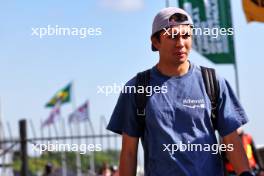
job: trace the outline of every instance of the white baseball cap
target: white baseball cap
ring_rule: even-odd
[[[156,33],[166,28],[172,27],[178,25],[189,25],[193,26],[193,22],[191,16],[184,10],[180,8],[174,7],[163,8],[155,17],[152,26],[152,32],[151,37]],[[157,51],[157,50],[152,44],[152,51]]]

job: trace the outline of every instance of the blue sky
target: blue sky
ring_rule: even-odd
[[[114,0],[97,0],[73,2],[55,1],[50,0],[39,2],[30,1],[22,2],[10,0],[0,2],[0,19],[1,23],[0,42],[0,77],[1,83],[0,92],[2,111],[2,118],[4,122],[8,121],[12,124],[13,132],[17,131],[17,121],[22,118],[31,118],[38,128],[40,121],[48,116],[50,109],[44,108],[44,104],[48,101],[55,92],[71,81],[74,81],[74,95],[76,104],[80,105],[88,98],[91,105],[90,110],[91,118],[95,125],[96,129],[99,129],[99,119],[103,114],[108,121],[118,97],[118,93],[107,96],[97,93],[97,85],[109,85],[125,83],[138,72],[153,66],[158,60],[158,55],[150,50],[150,40],[151,26],[154,15],[165,6],[165,1],[156,1],[155,5],[151,0],[142,1],[138,0],[133,3],[125,3],[117,5]],[[264,60],[260,57],[263,48],[264,30],[264,24],[258,23],[247,24],[243,11],[241,1],[232,1],[233,23],[235,30],[235,47],[239,72],[241,101],[251,121],[246,125],[245,130],[253,135],[257,144],[264,144],[263,131],[264,118],[262,114],[264,96],[263,93],[264,87],[262,75],[264,75]],[[64,37],[60,36],[52,36],[41,38],[31,35],[31,28],[47,27],[47,25],[65,27],[102,27],[102,35],[81,39],[75,36]],[[218,73],[226,78],[235,89],[233,65],[215,65],[208,61],[193,50],[189,59],[198,64],[215,67]],[[69,104],[62,107],[62,112],[65,119],[73,107]]]

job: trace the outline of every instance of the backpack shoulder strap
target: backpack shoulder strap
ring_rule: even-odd
[[[211,114],[211,119],[214,129],[216,129],[217,117],[217,112],[219,92],[219,85],[216,78],[215,70],[212,68],[202,67],[201,65],[201,70],[204,83],[206,90],[207,93],[211,102],[212,111]],[[148,98],[148,97],[145,90],[144,93],[139,93],[137,90],[135,96],[136,108],[136,112],[137,118],[140,122],[142,126],[143,130],[145,125],[145,120],[146,114],[145,110]],[[138,87],[142,87],[145,89],[149,85],[150,77],[150,69],[149,69],[142,72],[139,72],[136,77],[136,89],[140,88]]]
[[[148,100],[147,92],[145,91],[147,86],[149,85],[150,77],[150,69],[146,70],[142,72],[139,72],[136,77],[136,92],[135,96],[136,108],[137,121],[138,119],[141,125],[143,130],[144,130],[145,125],[146,109],[147,100]],[[144,88],[144,93],[139,93],[137,90],[140,88],[138,87]]]
[[[215,130],[217,129],[217,111],[218,105],[219,89],[219,85],[216,78],[215,70],[212,68],[202,67],[201,65],[201,70],[203,79],[207,94],[209,96],[211,103],[212,110],[211,111],[211,118],[212,124]]]

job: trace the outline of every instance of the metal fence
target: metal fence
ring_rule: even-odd
[[[66,129],[66,124],[63,120],[57,123],[52,124],[45,129],[39,128],[36,129],[31,120],[20,120],[18,134],[14,137],[12,129],[8,122],[5,126],[1,123],[0,129],[3,129],[0,133],[1,137],[0,142],[0,175],[5,176],[22,175],[20,176],[37,175],[43,175],[48,166],[52,168],[54,173],[56,168],[57,175],[67,176],[74,175],[80,176],[89,175],[98,175],[99,167],[105,162],[111,164],[118,161],[121,142],[120,136],[110,132],[105,129],[106,125],[106,121],[102,116],[101,118],[99,132],[96,132],[91,121],[86,121],[81,123],[69,124]]]

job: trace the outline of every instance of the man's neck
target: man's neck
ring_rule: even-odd
[[[190,67],[190,64],[188,60],[186,60],[186,62],[178,64],[172,65],[173,64],[168,64],[160,62],[156,65],[157,69],[164,75],[169,76],[181,76],[187,73]]]

